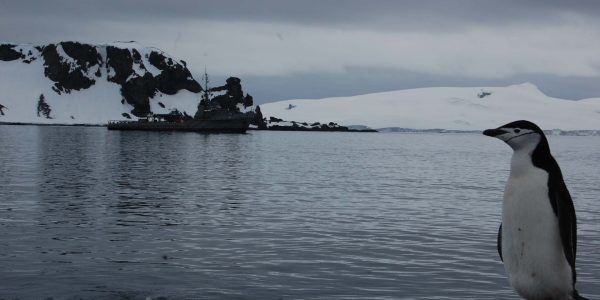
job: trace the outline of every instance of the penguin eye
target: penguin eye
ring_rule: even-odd
[[[515,129],[514,131],[515,133],[519,133],[520,131],[520,129]]]

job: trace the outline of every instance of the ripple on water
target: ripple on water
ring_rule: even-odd
[[[41,297],[99,299],[143,299],[147,297],[228,299],[518,299],[509,288],[495,246],[503,186],[507,176],[510,150],[499,143],[471,134],[369,134],[252,132],[245,135],[220,135],[108,132],[103,128],[0,126],[0,257],[1,297],[29,299]],[[600,141],[592,137],[550,137],[550,141],[575,200],[580,222],[579,265],[579,289],[588,297],[597,299],[600,293],[596,279],[600,273],[599,239],[596,174],[600,160],[597,151]]]

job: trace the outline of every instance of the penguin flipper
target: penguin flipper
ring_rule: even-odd
[[[497,250],[500,257],[501,261],[503,261],[502,250],[502,223],[501,223],[498,231],[497,238]]]
[[[573,285],[576,281],[576,276],[575,265],[577,245],[577,232],[575,211],[572,199],[568,190],[561,176],[552,183],[551,193],[549,195],[558,218],[560,235],[565,257],[572,269],[573,276]]]
[[[550,175],[548,181],[549,192],[548,193],[553,210],[558,219],[559,231],[565,257],[572,270],[572,282],[574,286],[576,282],[576,270],[575,265],[577,245],[577,231],[575,210],[571,196],[564,182],[561,170],[553,157],[549,154],[549,162],[544,168]]]

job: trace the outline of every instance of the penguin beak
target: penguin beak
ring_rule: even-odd
[[[483,134],[487,136],[494,137],[507,133],[509,132],[502,129],[488,129],[484,131],[483,130]]]

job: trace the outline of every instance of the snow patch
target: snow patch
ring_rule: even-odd
[[[412,89],[346,97],[325,98],[316,100],[308,99],[287,100],[260,105],[262,113],[267,119],[272,116],[286,120],[304,121],[308,123],[330,121],[343,125],[350,124],[360,124],[375,128],[389,128],[393,127],[417,129],[479,130],[496,127],[515,120],[524,119],[533,121],[543,128],[558,128],[564,130],[573,130],[600,129],[600,119],[597,112],[600,111],[600,98],[574,101],[549,97],[544,94],[534,85],[529,83],[503,87],[482,87],[464,88],[442,87]],[[492,94],[482,98],[477,97],[482,90]],[[295,106],[294,109],[288,109],[291,105]]]
[[[21,44],[14,47],[26,57],[12,61],[2,61],[0,69],[0,104],[4,106],[4,115],[0,115],[0,122],[46,124],[105,124],[110,120],[128,120],[122,114],[131,114],[133,107],[126,102],[122,104],[121,86],[106,79],[115,75],[115,71],[107,64],[88,69],[88,77],[95,79],[95,84],[88,88],[59,94],[52,89],[55,83],[44,75],[44,67],[40,52],[34,45],[26,44]],[[155,113],[167,113],[174,108],[193,116],[196,112],[199,101],[199,95],[185,90],[181,90],[174,95],[165,95],[158,93],[150,102],[151,110]],[[152,47],[143,47],[137,43],[123,42],[116,42],[95,47],[105,63],[107,56],[107,47],[112,46],[127,49],[131,52],[135,49],[141,54],[141,60],[134,64],[135,76],[142,76],[148,71],[155,77],[162,72],[150,63],[147,58],[152,51],[157,52],[167,57],[167,65],[171,60],[171,65],[179,62],[160,50]],[[78,66],[78,62],[67,54],[60,43],[56,43],[56,49],[60,60],[67,63],[73,72]],[[38,115],[37,106],[41,95],[44,95],[45,101],[51,109],[50,118]],[[161,107],[158,102],[164,103],[165,108]],[[95,75],[100,69],[100,77]]]

